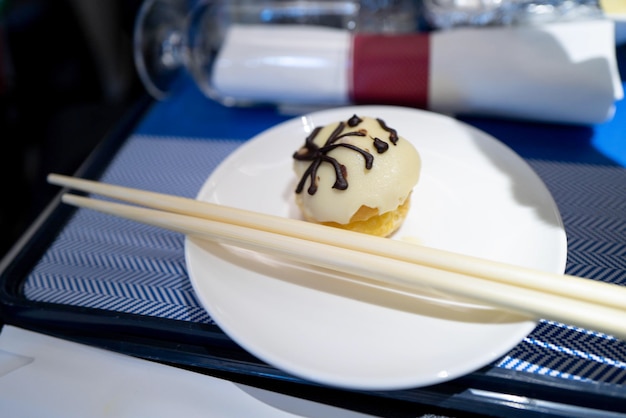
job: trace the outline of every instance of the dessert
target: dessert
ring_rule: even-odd
[[[295,191],[295,199],[305,219],[310,221],[380,236],[389,236],[398,229],[404,220],[409,209],[411,193],[419,178],[421,167],[420,155],[412,144],[387,125],[384,120],[372,117],[352,115],[349,119],[315,128],[306,139],[304,145],[294,153],[294,168],[298,181]]]

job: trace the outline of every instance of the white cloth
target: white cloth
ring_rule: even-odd
[[[435,33],[431,38],[431,51],[429,93],[429,109],[445,113],[465,113],[571,123],[600,123],[612,118],[615,110],[614,102],[623,98],[623,92],[615,57],[614,27],[610,19],[589,21],[556,23],[536,26],[477,28],[463,28]]]
[[[348,103],[349,82],[348,77],[351,37],[350,33],[344,30],[302,25],[234,25],[228,32],[215,64],[213,80],[213,86],[220,96],[240,101],[266,102],[284,104],[304,104],[339,105]]]
[[[310,417],[361,418],[367,415],[219,379],[51,337],[14,327],[5,325],[0,336],[0,410],[3,417],[90,418],[105,417],[127,418],[146,417],[260,417],[285,418]]]
[[[623,93],[615,56],[615,30],[613,21],[603,19],[555,23],[533,26],[462,28],[430,33],[430,60],[428,94],[428,109],[441,113],[479,115],[564,123],[593,124],[611,120],[615,109],[615,101],[622,99]],[[343,30],[305,26],[234,25],[231,29],[215,65],[213,83],[220,96],[245,101],[328,106],[350,104],[352,34]]]

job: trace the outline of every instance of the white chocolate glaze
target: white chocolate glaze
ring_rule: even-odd
[[[322,161],[317,170],[317,189],[314,194],[309,194],[310,178],[306,178],[302,191],[296,194],[297,201],[306,218],[321,222],[335,222],[341,224],[349,223],[352,217],[362,206],[377,209],[379,214],[394,210],[405,201],[418,181],[421,168],[420,155],[411,143],[398,134],[397,142],[393,145],[389,131],[384,129],[378,119],[370,117],[360,116],[361,121],[357,126],[351,127],[344,120],[345,126],[339,135],[360,130],[365,136],[345,136],[333,143],[351,144],[369,153],[373,158],[371,170],[366,168],[364,156],[358,151],[342,146],[330,150],[326,155],[334,159],[345,167],[344,171],[348,186],[344,191],[333,187],[337,178],[335,169],[331,163]],[[313,139],[314,144],[322,148],[341,122],[337,122],[324,126]],[[294,168],[298,181],[303,178],[312,161],[294,159]],[[374,137],[388,144],[388,149],[380,154],[374,145]],[[308,150],[303,147],[296,153],[301,155]]]

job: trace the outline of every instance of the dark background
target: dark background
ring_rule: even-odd
[[[2,187],[0,197],[0,258],[4,255],[54,196],[58,189],[45,184],[45,176],[51,172],[73,174],[93,148],[145,92],[138,79],[132,58],[132,34],[135,17],[141,4],[141,0],[0,0],[0,182]]]

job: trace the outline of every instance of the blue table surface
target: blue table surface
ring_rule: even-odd
[[[593,125],[566,125],[470,116],[458,116],[459,119],[488,133],[505,143],[523,157],[529,159],[542,159],[592,164],[626,166],[626,104],[624,100],[616,102],[616,112],[612,119],[604,123]],[[185,100],[171,100],[156,103],[137,127],[135,132],[139,134],[196,138],[210,137],[227,139],[246,140],[272,126],[296,116],[278,113],[273,107],[237,108],[230,108],[205,98],[189,79],[182,83],[180,94],[185,95]],[[617,56],[623,86],[626,90],[626,45],[617,49]]]

